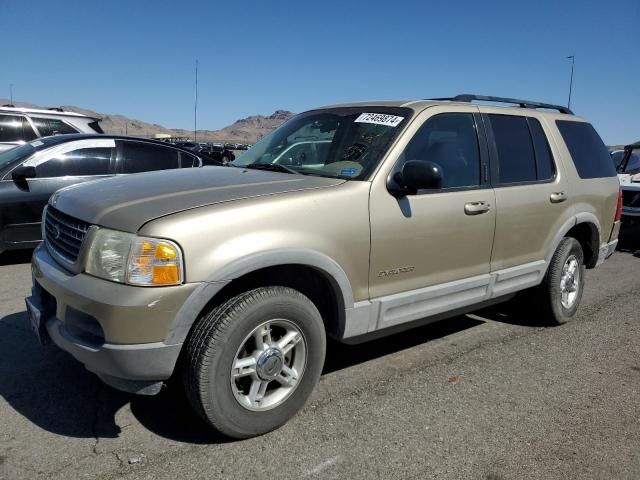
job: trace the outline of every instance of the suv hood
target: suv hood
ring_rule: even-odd
[[[248,198],[339,185],[346,180],[226,167],[206,167],[188,169],[150,172],[110,178],[74,185],[56,192],[48,202],[65,213],[90,223],[123,231],[135,232],[147,222],[166,215],[199,207]]]

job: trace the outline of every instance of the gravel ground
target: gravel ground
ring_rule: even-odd
[[[179,395],[164,393],[156,397],[136,397],[109,389],[66,354],[52,346],[40,348],[27,327],[23,299],[30,289],[29,252],[0,255],[0,478],[58,479],[79,478],[238,478],[367,479],[416,478],[543,479],[640,478],[640,259],[631,254],[640,247],[638,232],[628,231],[619,251],[599,269],[588,273],[586,290],[578,317],[566,326],[547,328],[527,316],[521,301],[445,321],[355,347],[330,344],[325,372],[311,402],[289,424],[277,431],[255,439],[231,442],[207,430],[191,415]]]

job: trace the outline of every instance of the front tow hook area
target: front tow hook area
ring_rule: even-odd
[[[29,323],[39,343],[43,346],[49,344],[51,340],[46,329],[46,322],[47,318],[39,303],[32,297],[27,297],[25,300],[26,307]]]

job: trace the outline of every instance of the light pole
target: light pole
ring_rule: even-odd
[[[198,92],[198,61],[196,58],[195,71],[195,91],[194,114],[194,143],[197,143],[197,114]]]
[[[572,89],[573,78],[574,74],[574,69],[575,57],[576,56],[572,55],[565,58],[570,59],[571,59],[571,74],[570,79],[569,92],[568,103],[567,108],[570,108],[571,103]]]

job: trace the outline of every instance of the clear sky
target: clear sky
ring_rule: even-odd
[[[324,104],[355,100],[421,98],[473,93],[515,97],[566,104],[570,70],[567,54],[576,56],[572,109],[591,120],[609,145],[640,140],[640,0],[512,1],[343,0],[299,1],[213,1],[191,2],[133,1],[0,0],[0,97],[9,97],[9,84],[14,83],[14,99],[45,105],[73,104],[105,113],[117,113],[175,128],[193,128],[194,63],[200,59],[198,128],[217,129],[245,116],[285,109],[297,112]]]

